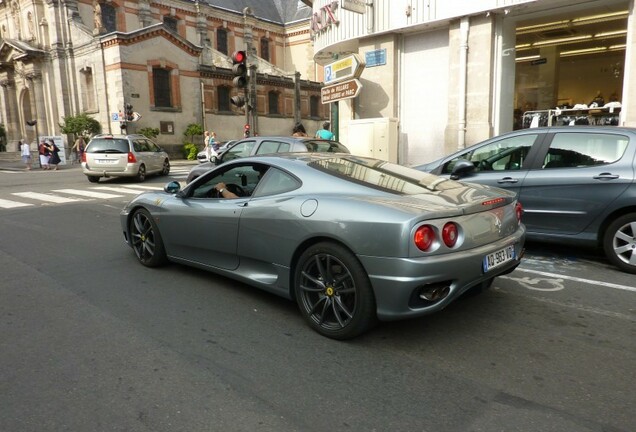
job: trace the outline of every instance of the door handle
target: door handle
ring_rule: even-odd
[[[511,177],[505,177],[503,178],[498,180],[497,183],[501,184],[502,183],[517,183],[518,181],[519,180]]]
[[[603,180],[610,180],[619,178],[621,176],[609,173],[602,173],[598,175],[593,177],[594,179]]]

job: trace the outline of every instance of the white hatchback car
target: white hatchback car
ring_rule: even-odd
[[[170,171],[170,162],[168,154],[158,145],[143,135],[96,135],[89,142],[82,158],[82,170],[90,182],[95,183],[102,177],[134,177],[140,182],[144,181],[148,174],[168,175]]]

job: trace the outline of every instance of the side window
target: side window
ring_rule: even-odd
[[[520,170],[533,144],[537,140],[538,134],[527,134],[503,139],[472,149],[458,157],[453,159],[445,164],[441,173],[447,174],[451,173],[456,162],[460,159],[466,159],[474,164],[477,172],[482,171],[493,171]]]
[[[158,145],[151,141],[147,140],[145,140],[148,150],[148,151],[153,152],[157,152],[161,151],[161,150]]]
[[[256,154],[264,154],[275,153],[280,151],[279,148],[283,143],[277,142],[279,141],[271,141],[267,140],[267,141],[263,140],[258,148]]]
[[[254,193],[255,197],[277,194],[290,191],[300,187],[301,183],[296,178],[285,172],[275,168],[271,168],[267,171],[267,175],[263,177]]]
[[[225,183],[229,189],[241,196],[249,196],[256,185],[260,177],[259,172],[252,164],[248,165],[235,166],[221,173],[217,173],[212,176],[207,176],[200,184],[199,182],[189,195],[191,198],[219,198],[214,188],[220,182]]]
[[[617,161],[622,157],[628,145],[629,140],[626,136],[610,134],[588,133],[572,133],[567,132],[555,134],[543,164],[543,169],[560,168],[585,167],[609,164]]]
[[[277,151],[279,153],[285,152],[289,152],[290,150],[290,144],[288,143],[281,143]]]
[[[251,155],[251,152],[256,142],[254,141],[246,141],[239,143],[229,149],[223,156],[223,161],[228,161],[239,158],[244,157]]]
[[[145,146],[143,140],[138,139],[134,139],[136,140],[133,140],[133,147],[135,152],[141,152],[146,151],[145,148]]]

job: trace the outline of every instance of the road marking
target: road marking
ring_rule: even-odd
[[[135,185],[133,186],[123,186],[126,187],[135,188],[139,189],[152,190],[162,190],[163,188],[164,187],[157,186],[139,185]]]
[[[146,190],[140,189],[135,189],[123,187],[116,187],[103,186],[99,187],[94,187],[93,189],[103,190],[121,193],[128,194],[133,194],[137,195],[147,191]]]
[[[0,208],[6,208],[4,209],[23,207],[32,206],[35,204],[24,203],[13,201],[8,200],[0,199]]]
[[[118,195],[99,192],[82,190],[70,189],[59,189],[57,190],[53,190],[52,192],[62,193],[87,197],[94,198],[104,199],[115,198],[119,198],[124,195]]]
[[[526,269],[518,268],[514,271],[526,272],[557,279],[562,279],[594,285],[604,286],[605,287],[623,290],[627,291],[636,292],[636,287],[627,286],[594,280],[559,274]]]
[[[541,291],[547,292],[548,291],[557,291],[562,290],[565,288],[563,284],[563,278],[553,279],[555,278],[537,278],[525,277],[519,278],[511,276],[501,276],[501,278],[513,280],[517,282],[526,288],[530,290]]]
[[[31,192],[20,192],[11,194],[13,195],[25,198],[33,199],[43,201],[57,203],[67,203],[81,201],[80,199],[60,197],[58,196],[41,193]]]

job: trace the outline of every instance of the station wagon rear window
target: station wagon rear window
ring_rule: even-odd
[[[87,148],[87,153],[129,153],[129,147],[128,140],[124,139],[93,139],[90,144]]]

